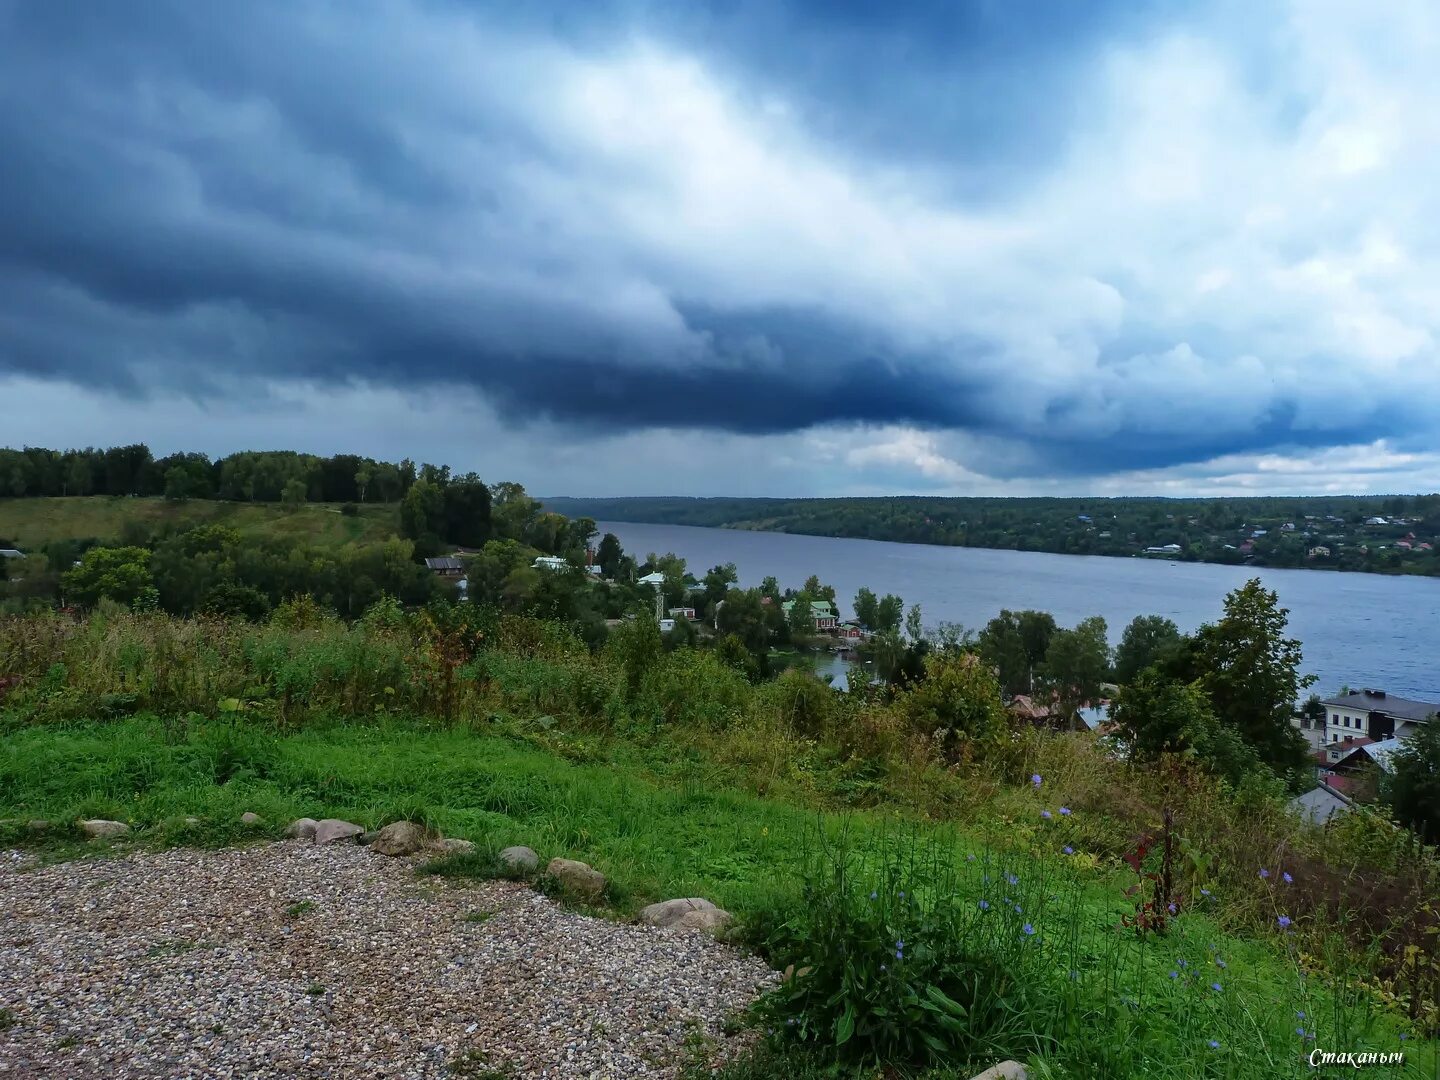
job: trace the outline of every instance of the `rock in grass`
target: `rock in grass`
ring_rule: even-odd
[[[255,826],[261,824],[263,819],[258,814],[251,812],[247,812],[241,815],[241,823],[248,826]]]
[[[975,1076],[971,1080],[1027,1080],[1027,1071],[1021,1063],[1013,1060],[1007,1060],[996,1065]]]
[[[555,857],[548,865],[546,872],[548,876],[556,881],[563,891],[591,899],[596,899],[604,892],[607,883],[605,876],[583,862]]]
[[[125,823],[111,820],[99,819],[80,820],[79,828],[88,838],[111,838],[127,835],[130,831],[130,827]]]
[[[519,876],[534,874],[539,868],[539,857],[533,849],[525,846],[512,846],[501,850],[496,857],[500,868],[507,873]]]
[[[318,822],[314,819],[305,817],[292,821],[287,827],[284,834],[286,838],[297,839],[314,839]]]
[[[408,821],[396,821],[379,830],[369,845],[371,850],[382,855],[393,857],[407,856],[419,852],[426,846],[429,836],[427,830],[421,825]]]
[[[703,898],[684,898],[659,902],[648,906],[641,911],[638,919],[642,924],[662,928],[716,930],[725,927],[732,919],[732,915]]]
[[[314,843],[318,845],[353,840],[358,837],[365,831],[362,826],[338,819],[325,819],[316,823],[313,835]]]
[[[433,846],[440,853],[444,855],[450,855],[469,854],[475,850],[475,844],[471,841],[459,838],[444,838],[437,841]]]
[[[50,830],[52,826],[50,821],[46,819],[33,819],[27,822],[27,828],[32,832],[46,832]]]

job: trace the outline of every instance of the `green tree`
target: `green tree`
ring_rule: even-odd
[[[914,604],[910,609],[906,619],[906,635],[909,641],[913,643],[922,641],[924,637],[921,608],[919,604]]]
[[[401,531],[404,537],[415,540],[432,535],[437,535],[444,526],[444,496],[442,491],[429,481],[415,480],[401,501],[400,513]]]
[[[853,611],[856,622],[862,627],[868,630],[877,628],[878,622],[878,601],[874,593],[866,587],[861,587],[857,592],[853,602]]]
[[[79,566],[64,573],[62,582],[67,598],[87,606],[93,606],[103,597],[127,605],[133,603],[155,585],[150,571],[151,551],[138,547],[98,548],[87,551]]]
[[[1168,618],[1156,615],[1142,615],[1135,618],[1127,625],[1115,654],[1115,678],[1121,684],[1130,682],[1139,672],[1178,650],[1183,639],[1177,625]]]
[[[877,603],[876,620],[872,629],[879,631],[898,633],[900,629],[904,611],[903,599],[892,594],[887,594]]]
[[[358,501],[364,503],[370,485],[375,475],[371,462],[362,462],[355,471],[354,479]]]
[[[1433,716],[1405,741],[1391,758],[1392,772],[1382,781],[1381,794],[1397,821],[1414,831],[1428,844],[1440,844],[1440,717]]]
[[[304,480],[296,477],[289,480],[283,485],[281,497],[282,505],[293,508],[303,505],[306,500],[307,486]]]
[[[773,605],[765,605],[760,590],[743,590],[732,588],[726,595],[716,614],[716,620],[720,634],[737,638],[753,656],[763,656],[767,654],[772,636],[770,621]]]
[[[1196,757],[1208,770],[1235,784],[1247,775],[1262,769],[1255,751],[1244,743],[1235,729],[1221,724],[1211,707],[1209,697],[1198,683],[1183,683],[1167,678],[1154,668],[1146,668],[1121,689],[1111,707],[1110,718],[1129,747],[1133,761],[1152,762],[1168,752]]]
[[[761,595],[765,597],[769,597],[774,601],[778,603],[781,597],[781,590],[777,579],[773,576],[767,576],[763,579],[760,589]]]
[[[600,567],[604,576],[613,579],[619,575],[621,560],[624,554],[620,541],[614,534],[606,532],[603,536],[598,547],[596,558],[596,562]]]
[[[1043,679],[1058,703],[1062,713],[1068,720],[1080,706],[1100,699],[1102,684],[1109,674],[1110,660],[1106,622],[1102,617],[1094,616],[1083,620],[1072,630],[1057,630],[1049,639],[1043,667]]]
[[[938,735],[948,757],[967,755],[973,749],[998,742],[1007,732],[1007,720],[999,685],[989,670],[974,655],[958,654],[943,656],[934,653],[924,660],[925,676],[899,697],[900,708],[918,730],[933,737]]]
[[[806,580],[802,591],[806,593],[812,600],[821,600],[829,602],[832,606],[837,603],[836,592],[833,586],[825,585],[821,583],[817,575],[811,575]]]
[[[703,580],[705,602],[708,610],[716,603],[726,597],[730,588],[738,582],[738,569],[734,563],[728,563],[710,568]]]
[[[805,638],[814,635],[814,622],[812,605],[809,597],[803,593],[794,600],[787,615],[787,622],[792,640]]]
[[[1257,578],[1226,596],[1224,616],[1215,624],[1203,625],[1196,637],[1196,658],[1202,674],[1202,684],[1221,723],[1235,726],[1245,743],[1253,748],[1262,761],[1283,775],[1307,765],[1306,744],[1289,722],[1301,691],[1315,681],[1314,676],[1300,676],[1301,642],[1284,636],[1289,611],[1279,606],[1276,592],[1265,590]]]

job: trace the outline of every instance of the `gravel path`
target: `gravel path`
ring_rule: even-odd
[[[356,847],[290,842],[222,851],[180,850],[27,869],[22,854],[0,854],[0,1078],[192,1078],[674,1077],[701,1036],[713,1040],[720,1054],[734,1046],[721,1032],[723,1020],[777,980],[761,961],[699,934],[622,925],[569,913],[524,886],[504,882],[456,883],[415,877],[411,860],[385,858]]]

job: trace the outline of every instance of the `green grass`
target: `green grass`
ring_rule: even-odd
[[[382,541],[398,534],[398,513],[395,505],[363,504],[355,516],[342,516],[338,504],[309,504],[293,509],[272,503],[242,503],[213,500],[168,501],[158,498],[96,496],[92,497],[0,499],[0,537],[12,540],[23,550],[34,550],[51,541],[97,539],[110,542],[122,538],[126,525],[149,532],[178,531],[206,524],[226,525],[249,539],[277,539],[296,540],[323,547],[338,547],[348,543]]]
[[[239,720],[194,726],[181,738],[154,718],[136,717],[101,725],[11,728],[0,745],[0,818],[62,822],[97,816],[130,821],[136,830],[128,843],[78,845],[59,827],[48,837],[32,837],[19,825],[0,837],[67,854],[178,844],[223,844],[280,832],[293,817],[342,817],[372,828],[400,818],[426,821],[448,835],[475,841],[476,854],[446,861],[461,877],[493,874],[493,851],[515,844],[531,845],[545,862],[556,855],[584,860],[609,876],[612,913],[626,917],[657,898],[704,896],[739,915],[745,941],[777,940],[780,923],[795,917],[802,883],[820,839],[844,837],[863,857],[902,837],[924,845],[963,868],[954,889],[967,900],[987,889],[976,868],[998,858],[1023,876],[1043,864],[1043,889],[1066,899],[1036,920],[1046,940],[1055,940],[1054,978],[1082,957],[1088,965],[1067,1005],[1073,1028],[1057,1049],[1037,1051],[1030,1061],[1042,1078],[1085,1075],[1149,1077],[1305,1075],[1295,1002],[1312,1001],[1324,1034],[1344,1031],[1361,1015],[1372,1028],[1359,1043],[1332,1048],[1409,1048],[1412,1063],[1403,1074],[1383,1069],[1378,1075],[1430,1076],[1436,1070],[1434,1045],[1396,1042],[1404,1025],[1367,1001],[1343,1003],[1317,979],[1302,981],[1279,933],[1252,939],[1229,935],[1203,911],[1186,916],[1182,933],[1141,943],[1117,923],[1134,906],[1122,893],[1132,879],[1087,859],[1059,856],[1061,834],[1023,833],[996,821],[940,826],[898,819],[894,811],[833,814],[745,793],[691,771],[663,777],[634,749],[594,761],[569,761],[508,734],[430,729],[398,722],[375,726],[334,725],[281,734]],[[735,1079],[808,1075],[794,1049],[766,1047],[727,1074]],[[1223,995],[1194,979],[1183,991],[1169,976],[1181,957],[1214,971],[1217,955],[1225,960]],[[237,821],[246,809],[262,814],[264,826],[246,830]],[[966,1076],[993,1062],[977,1061],[944,1076]],[[1223,1050],[1210,1055],[1208,1040],[1218,1035]],[[1066,821],[1076,838],[1081,843],[1083,823]]]

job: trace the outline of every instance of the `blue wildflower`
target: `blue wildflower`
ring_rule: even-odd
[[[1028,922],[1024,924],[1022,929],[1024,934],[1028,936],[1032,935],[1036,932],[1034,926]]]
[[[877,898],[878,894],[875,890],[870,895],[870,900],[874,902]]]
[[[990,907],[988,900],[981,899],[978,905],[981,911],[988,911]]]
[[[1284,883],[1289,884],[1293,883],[1293,878],[1289,872],[1284,872],[1282,875],[1282,879]]]
[[[1071,812],[1070,808],[1063,806],[1059,808],[1059,813],[1063,816],[1069,816]]]
[[[1047,809],[1042,809],[1041,813],[1041,817],[1046,820],[1050,820],[1052,816],[1051,812]]]
[[[1042,783],[1042,777],[1038,774],[1032,774],[1031,781],[1032,785],[1036,788],[1040,787]]]
[[[1173,970],[1169,972],[1169,976],[1172,980],[1177,979],[1179,974],[1178,971]]]
[[[1209,1042],[1209,1046],[1213,1049],[1219,1049],[1221,1044],[1217,1040],[1211,1039]]]
[[[1304,1020],[1306,1014],[1302,1011],[1297,1011],[1296,1015],[1298,1019]]]
[[[1200,890],[1202,896],[1207,898],[1211,896],[1211,891],[1205,887]]]
[[[895,954],[897,960],[904,960],[903,952],[897,950]]]
[[[1213,990],[1216,992],[1223,992],[1223,987],[1219,982],[1215,982],[1211,984],[1212,991]]]
[[[1018,885],[1019,881],[1018,877],[1013,874],[1007,874],[1007,883],[1013,886]]]
[[[1291,919],[1287,916],[1282,915],[1277,918],[1277,925],[1282,929],[1288,928],[1291,924]]]
[[[1267,869],[1261,868],[1259,872],[1259,877],[1262,879],[1267,879],[1270,877],[1270,873]]]
[[[1224,970],[1228,966],[1223,959],[1217,958],[1215,962],[1217,966]]]
[[[1178,908],[1175,902],[1171,902],[1168,906],[1168,910],[1170,914],[1174,915],[1178,914]]]
[[[1067,845],[1062,848],[1062,853],[1068,856],[1074,854],[1074,850],[1072,846]]]

